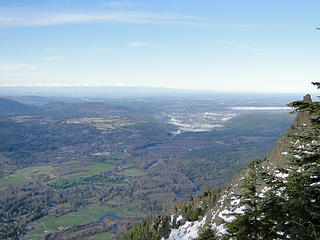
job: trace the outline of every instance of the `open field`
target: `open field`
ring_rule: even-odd
[[[122,218],[120,219],[142,217],[146,215],[135,208],[129,205],[119,208],[111,208],[105,207],[98,205],[90,205],[76,212],[69,213],[58,217],[51,216],[49,215],[44,217],[40,219],[31,226],[35,227],[27,234],[26,239],[41,239],[41,235],[43,235],[45,231],[54,231],[52,232],[60,231],[58,227],[68,228],[74,226],[83,224],[87,224],[91,222],[98,221],[100,217],[111,214]],[[100,238],[105,235],[101,235]]]
[[[49,182],[50,184],[54,184],[55,183],[59,184],[63,183],[67,181],[70,182],[74,182],[80,179],[81,178],[92,176],[102,172],[110,172],[115,168],[116,164],[117,163],[111,162],[99,162],[87,166],[85,167],[80,167],[78,168],[78,172],[61,176],[60,178]]]
[[[97,128],[97,129],[104,130],[111,129],[115,129],[123,127],[131,126],[135,124],[134,122],[129,120],[125,118],[121,118],[120,116],[111,116],[113,117],[101,118],[89,118],[73,119],[67,120],[67,123],[70,124],[86,124],[91,125]]]
[[[101,233],[103,234],[98,234],[88,239],[91,240],[111,240],[112,238],[112,234],[110,233]]]
[[[145,171],[140,169],[132,168],[127,168],[129,169],[125,169],[121,172],[126,176],[144,176],[148,174],[149,173]]]
[[[41,166],[37,167],[28,167],[17,171],[13,174],[9,176],[4,180],[0,182],[1,185],[16,184],[22,183],[25,182],[34,181],[37,179],[41,178],[46,179],[50,179],[55,177],[55,173],[54,169],[50,166]]]

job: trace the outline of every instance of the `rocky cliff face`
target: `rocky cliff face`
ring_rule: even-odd
[[[215,231],[218,238],[222,238],[226,233],[226,229],[225,224],[235,219],[234,215],[243,213],[246,207],[242,205],[238,196],[243,191],[240,186],[248,176],[251,169],[248,167],[235,175],[232,181],[220,191],[206,192],[186,203],[180,203],[171,209],[151,221],[148,227],[150,231],[154,233],[154,239],[169,240],[186,240],[197,239],[202,231],[209,228]],[[297,116],[293,124],[283,138],[278,139],[273,149],[260,164],[261,168],[267,171],[277,177],[283,177],[277,168],[287,168],[288,158],[290,147],[295,143],[287,136],[300,132],[308,130],[311,124],[308,112],[300,112]],[[260,185],[258,189],[262,195],[269,189]],[[304,97],[304,102],[311,102],[310,94]]]

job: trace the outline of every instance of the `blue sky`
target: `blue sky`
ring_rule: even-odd
[[[74,0],[0,0],[0,85],[96,85],[153,86],[184,89],[198,89],[239,92],[309,92],[314,90],[309,82],[320,80],[320,31],[314,28],[320,27],[320,1],[272,0],[180,0],[118,1],[92,0],[88,1]]]

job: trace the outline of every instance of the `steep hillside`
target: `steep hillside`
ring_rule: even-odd
[[[304,108],[308,110],[308,106],[312,103],[310,95],[306,95],[303,100],[298,103],[304,107],[293,106],[298,110],[299,112],[293,124],[283,138],[279,139],[273,149],[263,161],[255,161],[247,166],[244,170],[236,174],[231,182],[221,190],[205,192],[186,203],[182,202],[177,204],[171,209],[155,218],[149,220],[137,226],[119,239],[124,240],[138,240],[142,239],[155,240],[162,240],[221,239],[223,238],[230,239],[230,234],[228,237],[228,227],[236,229],[235,232],[243,230],[229,224],[235,220],[241,223],[238,217],[244,214],[251,214],[255,213],[252,209],[258,208],[254,204],[264,199],[271,187],[267,186],[266,182],[257,176],[263,175],[273,179],[270,183],[274,185],[280,181],[282,184],[282,189],[280,186],[274,196],[282,196],[287,183],[286,178],[291,174],[299,173],[304,170],[302,162],[296,170],[292,163],[292,159],[296,159],[301,162],[301,158],[304,159],[303,154],[307,157],[314,156],[311,165],[319,166],[319,145],[317,140],[307,137],[307,133],[313,131],[312,120],[319,121],[319,112],[315,111],[312,115],[309,111],[303,111],[299,111]],[[274,230],[274,237],[268,237],[267,239],[290,239],[290,234],[283,235],[282,231]],[[319,186],[318,181],[318,173],[314,173],[314,177],[310,175],[308,179],[313,178],[313,183],[307,186]],[[257,235],[250,236],[251,233],[246,233],[243,238],[239,237],[235,239],[266,239],[263,237],[256,238]],[[304,144],[298,140],[294,141],[292,136],[301,136],[306,139],[309,143]],[[264,211],[258,217],[254,216],[256,221],[264,217]],[[307,150],[312,146],[316,149],[317,153]],[[319,138],[318,132],[315,132],[315,139]],[[313,239],[310,236],[302,239]],[[246,219],[249,225],[251,224],[250,220]],[[318,199],[312,199],[315,203]],[[284,195],[284,199],[289,198]],[[272,226],[269,230],[276,227]],[[277,222],[271,222],[273,225]]]

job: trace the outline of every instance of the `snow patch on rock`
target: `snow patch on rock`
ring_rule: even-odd
[[[188,221],[177,229],[172,229],[168,239],[166,240],[192,240],[197,238],[199,229],[203,227],[205,225],[206,221],[206,216],[200,221],[190,222]],[[164,240],[164,238],[161,239]]]
[[[176,224],[177,223],[184,218],[181,216],[183,215],[179,215],[176,220]]]

